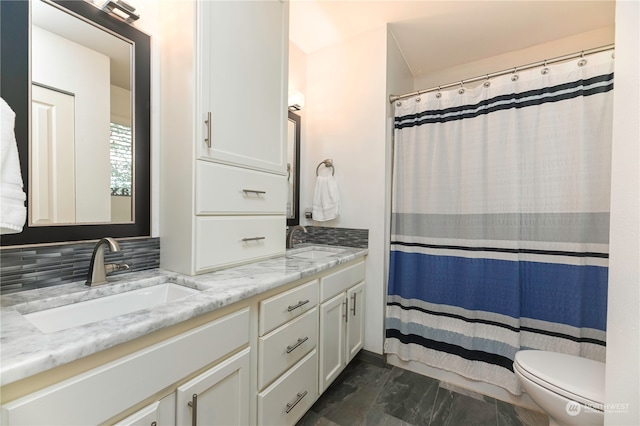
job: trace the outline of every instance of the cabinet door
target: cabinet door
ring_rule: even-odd
[[[345,366],[345,327],[344,323],[346,306],[345,293],[341,293],[321,305],[320,316],[320,339],[319,346],[320,350],[319,367],[319,392],[322,393],[333,381],[339,374]]]
[[[198,2],[200,26],[199,41],[199,79],[201,88],[198,92],[200,97],[198,154],[200,158],[286,175],[286,168],[288,57],[288,2],[276,1],[248,2],[244,1]],[[210,146],[204,139],[210,137]],[[205,124],[210,113],[210,123]]]
[[[161,402],[157,401],[140,410],[123,420],[115,424],[114,426],[156,426],[158,418],[158,409]]]
[[[179,425],[212,425],[245,425],[249,424],[250,406],[250,349],[247,348],[179,387],[176,392],[177,396],[177,414],[176,418]]]
[[[348,310],[346,320],[346,363],[350,362],[363,346],[364,340],[364,307],[365,283],[361,282],[347,291]]]

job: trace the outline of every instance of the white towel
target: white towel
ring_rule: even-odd
[[[15,119],[15,113],[4,100],[0,98],[1,104],[0,131],[0,234],[18,233],[22,232],[26,217],[26,209],[24,204],[26,196],[23,190],[23,183],[14,131]]]
[[[313,204],[313,209],[312,216],[314,221],[327,221],[335,219],[339,214],[339,196],[337,184],[332,174],[328,176],[317,176]]]

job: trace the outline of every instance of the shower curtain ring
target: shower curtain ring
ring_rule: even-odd
[[[578,66],[582,67],[583,66],[587,64],[587,60],[585,59],[584,58],[584,51],[585,50],[581,51],[581,58],[579,62],[578,60]]]
[[[442,95],[440,91],[440,86],[438,86],[436,95],[435,95],[437,99],[441,98]]]
[[[483,85],[486,88],[490,87],[491,84],[489,80],[489,76],[487,73],[485,81]]]
[[[547,60],[545,60],[544,63],[544,67],[541,71],[541,74],[545,75],[549,73],[549,68],[547,68]]]
[[[519,78],[519,76],[517,74],[517,68],[514,68],[512,77],[511,78],[512,81],[514,82],[518,80]]]
[[[460,83],[460,89],[458,91],[459,94],[464,94],[465,92],[465,90],[463,86],[464,82],[464,81],[463,79]]]

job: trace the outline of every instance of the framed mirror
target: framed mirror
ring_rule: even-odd
[[[150,236],[150,37],[139,30],[84,1],[33,0],[1,3],[2,59],[1,95],[16,113],[15,130],[25,191],[27,195],[27,222],[21,234],[2,235],[2,246],[97,239],[105,236],[120,237]]]
[[[300,178],[299,174],[300,164],[300,125],[301,121],[299,116],[289,110],[288,115],[288,127],[287,158],[287,174],[288,194],[286,211],[287,219],[287,226],[299,225],[299,194]]]

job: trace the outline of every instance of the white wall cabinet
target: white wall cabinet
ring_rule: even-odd
[[[177,396],[177,424],[182,425],[220,426],[245,425],[249,424],[250,412],[250,349],[247,348],[179,387],[176,392]]]
[[[364,262],[360,262],[322,278],[320,284],[321,303],[320,308],[319,366],[319,393],[324,392],[363,346],[364,332],[364,295],[365,290],[364,275]]]
[[[198,19],[201,30],[199,37],[201,43],[199,72],[201,85],[200,117],[202,136],[198,144],[198,157],[277,173],[286,173],[286,142],[288,67],[288,3],[280,1],[250,2],[208,2],[198,2]]]
[[[161,2],[159,8],[162,39],[160,60],[161,90],[161,135],[160,234],[164,242],[161,251],[161,268],[192,275],[283,254],[285,250],[287,187],[286,154],[287,144],[288,26],[288,2],[278,1],[250,2],[235,1],[223,2],[198,1],[194,2]]]

